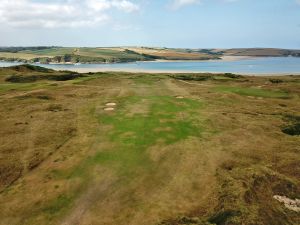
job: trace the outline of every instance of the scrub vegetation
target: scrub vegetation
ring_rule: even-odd
[[[243,76],[231,74],[157,74],[110,72],[80,74],[68,71],[57,71],[29,65],[0,68],[0,225],[54,225],[58,224],[71,225],[107,224],[153,225],[295,225],[300,224],[300,214],[288,208],[273,196],[284,196],[288,199],[300,199],[300,144],[299,125],[300,93],[298,76],[266,77]],[[52,48],[24,50],[51,56]]]

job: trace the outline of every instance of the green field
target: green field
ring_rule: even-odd
[[[73,72],[56,71],[28,65],[0,69],[0,225],[75,225],[121,225],[125,224],[138,225],[293,225],[300,224],[299,206],[290,209],[273,197],[285,196],[292,201],[300,198],[300,159],[299,155],[300,137],[300,101],[299,76],[292,76],[274,77],[249,77],[230,74],[154,74],[115,72],[80,74]],[[69,54],[68,50],[42,49],[27,53],[34,54]],[[80,49],[80,54],[98,55],[104,54],[102,49]],[[105,50],[105,54],[114,57],[114,50]]]

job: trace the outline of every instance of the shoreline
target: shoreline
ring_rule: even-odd
[[[300,72],[294,73],[253,73],[233,72],[229,72],[223,71],[225,72],[211,71],[195,71],[181,70],[183,71],[175,70],[162,70],[132,69],[114,69],[110,68],[110,69],[103,68],[87,69],[83,68],[79,68],[77,69],[67,70],[70,71],[81,73],[85,73],[110,72],[117,72],[132,73],[136,73],[157,74],[167,74],[165,73],[180,74],[184,73],[187,74],[198,74],[203,73],[218,74],[231,73],[239,75],[250,76],[300,76]]]
[[[80,65],[98,65],[117,64],[128,64],[141,63],[139,62],[145,63],[164,62],[210,62],[210,61],[214,62],[218,62],[222,61],[226,62],[243,60],[260,58],[264,58],[266,57],[248,56],[232,56],[226,55],[228,56],[220,56],[220,59],[202,59],[204,60],[196,59],[181,59],[177,60],[159,59],[149,60],[143,61],[139,61],[119,62],[113,62],[93,63],[81,63],[83,62],[76,63],[68,62],[64,62],[58,63],[60,62],[40,63],[34,63],[14,61],[10,61],[0,60],[0,62],[7,63],[24,64],[43,65],[73,65],[71,66]]]

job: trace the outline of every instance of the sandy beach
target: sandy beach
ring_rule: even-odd
[[[211,71],[199,71],[195,72],[186,70],[187,71],[181,70],[161,70],[133,69],[129,69],[123,68],[125,69],[113,68],[73,68],[68,70],[80,73],[87,73],[92,72],[90,73],[105,72],[120,72],[139,73],[143,73],[160,74],[164,74],[168,73],[179,74],[184,73],[195,74],[204,73],[219,74],[223,72]],[[247,73],[237,72],[233,74],[235,74],[249,76],[281,76],[296,75],[300,75],[300,71],[299,73],[254,73]]]

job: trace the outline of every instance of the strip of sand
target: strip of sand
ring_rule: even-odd
[[[69,68],[71,69],[67,69],[67,70],[80,73],[84,73],[111,72],[120,72],[139,73],[143,73],[160,74],[164,74],[168,73],[179,74],[185,73],[192,74],[204,73],[217,74],[226,73],[226,71],[222,72],[214,71],[198,71],[178,70],[163,70],[139,69],[119,68]],[[232,73],[240,75],[255,76],[279,76],[296,75],[300,75],[300,72],[294,73],[250,73],[236,72],[232,72]]]

